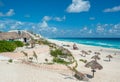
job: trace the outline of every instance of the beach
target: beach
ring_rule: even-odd
[[[78,64],[77,70],[78,70],[83,73],[85,73],[89,75],[92,75],[91,69],[90,68],[86,68],[84,63],[78,60],[80,59],[84,59],[88,61],[89,61],[93,60],[90,58],[95,55],[94,52],[99,52],[102,54],[100,55],[99,55],[101,59],[97,61],[103,66],[103,69],[101,70],[96,70],[95,75],[95,77],[94,78],[90,78],[89,81],[92,82],[119,82],[120,78],[119,79],[120,75],[120,63],[119,65],[120,59],[120,51],[119,49],[107,48],[100,47],[94,46],[85,45],[81,44],[77,44],[77,45],[79,49],[77,50],[73,50],[72,47],[72,45],[75,43],[71,42],[67,42],[54,40],[50,40],[50,41],[55,43],[59,45],[59,46],[66,45],[70,45],[70,47],[66,47],[66,46],[64,47],[71,51],[76,60],[77,60]],[[90,50],[93,52],[89,55],[86,55],[86,57],[82,57],[80,54],[82,53],[79,51],[83,50],[87,51]],[[113,57],[109,63],[108,58],[105,57],[108,55],[109,55],[109,54],[113,56]]]
[[[83,82],[85,81],[80,81],[73,77],[73,73],[64,65],[58,64],[48,65],[43,63],[47,62],[44,60],[47,58],[49,63],[50,62],[52,61],[52,57],[50,55],[50,51],[49,46],[43,45],[36,45],[36,47],[32,49],[20,48],[19,48],[14,52],[0,53],[0,56],[4,56],[12,59],[15,60],[17,60],[12,63],[8,63],[6,59],[6,61],[1,60],[0,62],[1,68],[0,67],[1,72],[0,73],[1,77],[0,78],[0,82],[38,82],[76,82]],[[77,61],[78,63],[78,65],[77,70],[84,74],[89,76],[88,79],[90,79],[86,82],[119,82],[120,78],[120,63],[119,65],[120,59],[120,49],[106,48],[94,46],[85,45],[76,43],[78,50],[74,50],[73,47],[74,42],[67,42],[55,40],[50,40],[49,38],[48,42],[49,41],[65,48],[69,50]],[[99,54],[100,60],[96,60],[103,66],[103,69],[99,70],[96,70],[94,78],[91,78],[92,74],[91,69],[85,67],[85,63],[79,61],[80,59],[87,60],[87,62],[94,60],[90,58],[95,55],[94,52],[100,52],[101,54],[100,56]],[[33,55],[33,51],[37,52],[39,65],[33,65],[20,62],[18,62],[22,59],[25,59],[25,57],[23,53],[21,53],[21,51],[25,51],[26,52],[31,56]],[[92,52],[88,55],[84,56],[86,57],[81,56],[82,53],[80,52],[83,50],[87,51],[91,50]],[[112,55],[113,57],[109,63],[108,58],[105,57],[108,55]],[[35,58],[33,61],[37,62],[36,61]],[[68,45],[70,46],[65,46]]]

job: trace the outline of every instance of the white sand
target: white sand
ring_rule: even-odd
[[[63,70],[63,72],[59,72],[47,70],[44,68],[45,69],[39,68],[38,68],[31,66],[17,63],[17,64],[14,63],[8,64],[5,62],[0,62],[0,82],[80,82],[78,81],[74,78],[70,75],[72,74],[66,73],[65,74]]]
[[[0,61],[0,78],[0,82],[80,82],[73,77],[71,72],[63,65],[58,65],[60,64],[54,65],[41,65],[36,67],[34,66],[18,63],[7,64],[5,61]],[[86,64],[78,60],[81,59],[86,59],[88,62],[92,60],[91,57],[94,56],[94,52],[99,52],[101,53],[100,58],[102,59],[97,61],[103,66],[103,69],[101,70],[96,70],[94,78],[90,78],[89,81],[90,82],[120,82],[120,63],[119,65],[120,59],[120,50],[116,49],[107,48],[90,46],[86,45],[77,44],[77,45],[79,48],[79,50],[73,50],[72,47],[73,43],[71,42],[66,42],[53,40],[49,40],[52,42],[57,44],[61,46],[65,44],[66,45],[70,45],[70,47],[64,47],[70,50],[77,61],[78,62],[78,66],[77,70],[83,73],[87,74],[92,75],[91,70],[90,68],[87,68],[83,66]],[[10,52],[5,53],[1,53],[0,55],[8,57],[14,59],[19,59],[24,58],[24,56],[21,52],[21,51],[25,51],[26,52],[31,56],[33,55],[33,51],[37,52],[38,58],[39,63],[45,63],[45,58],[47,58],[50,63],[52,59],[52,58],[49,53],[49,47],[44,45],[40,45],[42,46],[36,46],[35,48],[31,49],[24,49],[26,48],[21,49],[21,48],[19,49],[15,52],[10,53]],[[88,55],[85,57],[80,56],[81,52],[79,51],[84,50],[86,51],[90,50],[93,52],[89,55]],[[110,53],[113,57],[113,59],[111,59],[111,62],[108,62],[106,56],[109,55]],[[115,52],[118,55],[114,55]],[[99,50],[103,49],[102,50],[102,51]]]
[[[0,55],[0,60],[9,60],[10,58],[9,57],[1,56]]]
[[[103,69],[101,70],[96,70],[95,75],[95,77],[94,78],[90,78],[90,82],[120,82],[120,51],[119,49],[105,48],[101,47],[91,46],[86,45],[78,44],[77,45],[79,49],[80,50],[73,50],[72,47],[73,43],[71,42],[66,42],[54,40],[48,40],[50,41],[57,44],[61,46],[64,45],[70,45],[70,47],[64,47],[70,50],[77,61],[78,63],[79,64],[77,69],[81,72],[87,74],[92,75],[91,69],[90,68],[86,68],[85,65],[86,64],[78,60],[80,59],[84,59],[88,61],[88,62],[92,60],[91,57],[95,55],[94,52],[99,52],[101,53],[100,58],[102,59],[97,61],[103,66]],[[86,51],[91,50],[92,52],[91,54],[86,56],[87,57],[82,57],[80,54],[82,53],[79,51],[84,50]],[[108,62],[108,58],[106,58],[107,54],[108,56],[109,54],[113,56],[113,57],[110,62]],[[102,51],[99,50],[103,49],[102,50]],[[116,53],[116,55],[113,54]]]

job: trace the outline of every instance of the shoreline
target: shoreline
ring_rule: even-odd
[[[101,55],[99,55],[100,59],[101,60],[97,60],[99,64],[103,66],[103,69],[101,70],[96,70],[95,77],[93,78],[89,78],[89,81],[92,82],[119,82],[120,78],[118,77],[120,77],[120,73],[119,68],[120,70],[120,63],[119,65],[120,59],[120,50],[118,49],[114,49],[95,46],[91,46],[87,45],[79,44],[76,43],[76,44],[78,48],[78,50],[74,50],[73,47],[74,42],[73,44],[73,42],[69,42],[54,40],[49,39],[48,41],[55,43],[60,46],[62,46],[67,49],[71,52],[78,63],[78,65],[77,70],[83,73],[88,75],[92,75],[91,68],[86,68],[85,65],[86,63],[81,62],[80,60],[87,60],[87,62],[89,62],[93,60],[94,59],[90,59],[95,55],[95,52],[100,52]],[[91,50],[93,52],[88,55],[84,56],[80,55],[82,54],[81,52],[82,50],[87,51]],[[107,60],[109,59],[105,57],[109,55],[110,55],[113,57],[110,62],[109,60]],[[62,45],[68,45],[71,47],[64,46]],[[105,75],[104,77],[102,76]],[[102,48],[102,52],[101,50]]]
[[[66,41],[57,40],[53,39],[46,39],[51,42],[57,42],[55,41],[59,42],[68,43],[74,44],[75,43],[76,45],[80,45],[86,47],[92,47],[105,49],[116,50],[118,50],[119,52],[120,49],[115,48],[111,48],[110,46],[110,48],[101,46],[96,46],[92,45],[82,44],[76,42]]]

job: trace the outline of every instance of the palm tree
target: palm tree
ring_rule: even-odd
[[[100,57],[97,55],[94,56],[90,58],[93,59],[95,59],[95,61],[100,60]]]
[[[36,60],[38,63],[38,57],[35,51],[33,51],[33,56]]]
[[[27,53],[23,51],[22,52],[27,59],[28,61],[28,53]]]
[[[84,66],[88,68],[90,67],[92,70],[91,70],[93,73],[93,78],[94,76],[94,72],[96,72],[95,68],[96,69],[100,69],[99,70],[103,69],[103,68],[97,61],[93,60],[89,62]]]
[[[112,61],[110,59],[114,57],[110,56],[112,55],[108,55],[105,57],[109,58],[109,62],[110,61]]]

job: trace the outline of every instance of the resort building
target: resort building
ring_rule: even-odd
[[[8,32],[4,32],[0,33],[0,40],[5,40],[12,41],[16,40],[15,41],[19,40],[18,41],[26,42],[25,43],[31,40],[31,38],[35,39],[39,39],[41,37],[38,38],[34,35],[26,31],[22,30],[12,30]]]

